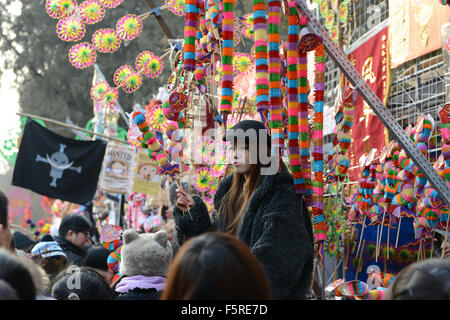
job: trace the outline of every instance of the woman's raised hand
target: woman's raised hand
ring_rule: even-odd
[[[194,201],[191,195],[187,194],[182,188],[176,189],[177,195],[176,207],[180,209],[180,210],[184,212],[194,205]]]

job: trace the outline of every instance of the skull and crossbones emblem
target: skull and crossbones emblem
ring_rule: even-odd
[[[82,168],[81,166],[77,167],[73,167],[73,161],[69,163],[69,158],[64,152],[66,145],[60,143],[60,147],[59,151],[53,153],[49,158],[47,153],[45,158],[39,155],[37,155],[35,162],[44,162],[50,164],[51,167],[50,174],[49,174],[52,179],[49,186],[57,187],[57,179],[61,179],[63,174],[64,170],[72,170],[81,173]]]

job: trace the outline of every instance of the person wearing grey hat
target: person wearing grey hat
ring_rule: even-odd
[[[173,214],[176,225],[177,239],[180,245],[188,239],[213,229],[234,235],[249,246],[252,253],[262,265],[270,281],[272,297],[276,299],[304,299],[311,283],[313,267],[313,234],[311,220],[303,198],[295,192],[293,179],[285,164],[274,157],[270,157],[271,139],[262,123],[254,120],[243,120],[228,130],[224,140],[232,143],[231,159],[235,172],[226,177],[220,182],[214,197],[214,205],[218,218],[211,220],[206,206],[200,197],[187,194],[183,189],[177,190],[178,197]]]

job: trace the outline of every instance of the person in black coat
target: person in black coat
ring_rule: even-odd
[[[191,196],[182,190],[178,190],[178,199],[173,213],[177,231],[177,239],[181,245],[190,238],[208,231],[215,230],[232,234],[248,245],[252,253],[262,265],[269,279],[273,299],[305,299],[311,283],[313,267],[313,234],[311,220],[304,201],[295,191],[292,176],[282,161],[280,161],[279,170],[273,174],[267,174],[269,167],[262,165],[263,156],[270,153],[270,138],[261,122],[250,120],[243,120],[228,131],[226,140],[234,142],[233,163],[236,172],[222,179],[214,197],[214,206],[218,214],[216,221],[211,221],[206,206],[199,196]],[[257,163],[251,161],[255,157],[251,145],[257,145]],[[256,142],[251,134],[252,130],[257,130]]]
[[[59,236],[54,237],[67,256],[68,261],[72,264],[79,266],[82,266],[85,253],[85,245],[89,243],[89,231],[91,226],[88,220],[83,216],[79,214],[69,214],[62,219],[58,232]]]

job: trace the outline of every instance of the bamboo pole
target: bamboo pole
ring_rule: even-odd
[[[76,130],[91,134],[92,135],[98,136],[106,139],[109,140],[121,143],[128,144],[128,142],[124,140],[122,140],[104,135],[105,134],[96,133],[83,128],[77,126],[71,125],[55,120],[43,117],[30,114],[26,113],[19,113],[18,111],[17,115],[25,117],[38,119],[46,122],[55,124],[60,126],[65,127]]]
[[[395,248],[397,248],[398,244],[398,242],[400,230],[401,225],[402,217],[400,216],[398,227],[396,241]]]

